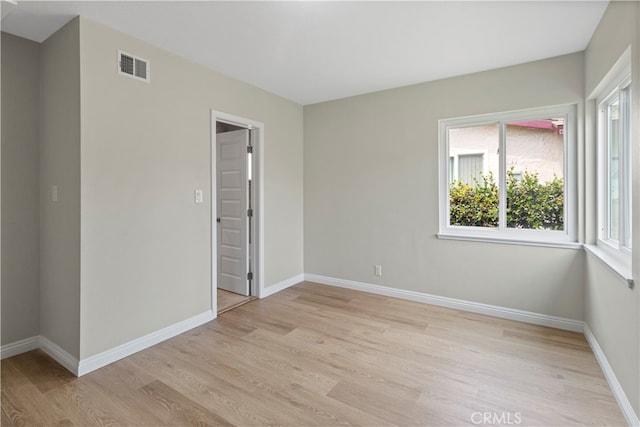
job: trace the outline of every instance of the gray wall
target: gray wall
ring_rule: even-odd
[[[303,272],[302,106],[186,61],[163,50],[85,19],[81,18],[82,120],[82,307],[81,356],[85,358],[211,309],[211,272],[210,177],[211,109],[265,123],[264,175],[265,255],[265,284],[269,286]],[[117,49],[148,59],[151,65],[150,84],[117,74]],[[193,189],[204,189],[205,204],[193,204]]]
[[[587,276],[585,294],[585,321],[593,332],[637,414],[640,415],[640,289],[630,290],[623,280],[589,254],[587,258]],[[640,4],[636,2],[611,2],[585,52],[585,92],[588,97],[628,46],[632,47],[632,126],[632,149],[635,154],[632,158],[633,184],[633,241],[636,248],[640,240],[640,173],[640,159],[637,154],[640,149],[639,119],[640,111]],[[586,158],[587,194],[595,195],[595,128],[596,118],[595,101],[589,100],[587,107]],[[587,211],[591,231],[595,229],[595,198],[591,197],[587,202]],[[633,274],[637,283],[640,270],[640,257],[634,250],[633,261]],[[591,241],[595,240],[595,233],[591,232]]]
[[[2,345],[39,335],[39,267],[40,259],[39,238],[38,127],[39,105],[39,44],[10,34],[1,33],[2,57],[2,142],[1,187],[2,248],[1,331]]]
[[[40,301],[40,334],[49,339],[76,358],[80,356],[80,144],[80,54],[79,19],[74,19],[44,42],[41,46],[40,158]],[[52,202],[51,191],[53,184],[58,186],[58,202]]]
[[[308,106],[304,108],[305,248],[305,272],[524,310],[579,320],[583,319],[584,254],[579,250],[439,240],[435,236],[438,230],[438,120],[448,118],[577,102],[581,116],[584,89],[582,52],[531,63]],[[383,277],[374,277],[373,264],[383,264]]]

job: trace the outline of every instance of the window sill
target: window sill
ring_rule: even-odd
[[[580,249],[584,246],[580,243],[567,241],[560,241],[538,240],[492,236],[481,236],[469,234],[437,233],[438,239],[449,240],[455,240],[481,242],[490,243],[505,244],[529,246],[558,248],[573,249]]]
[[[585,245],[584,246],[585,251],[603,264],[625,281],[630,289],[634,289],[634,283],[631,266],[625,265],[624,263],[617,259],[606,251],[596,245]]]

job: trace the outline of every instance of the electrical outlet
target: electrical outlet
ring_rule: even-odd
[[[374,268],[374,272],[375,276],[382,276],[382,265],[375,265]]]
[[[58,202],[58,187],[57,185],[53,185],[52,188],[51,199],[52,197],[52,202]]]

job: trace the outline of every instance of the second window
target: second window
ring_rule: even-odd
[[[507,237],[511,239],[526,235],[540,237],[544,234],[544,240],[574,240],[571,199],[573,146],[571,130],[576,107],[566,106],[441,121],[441,168],[447,168],[441,176],[449,178],[441,186],[441,233],[460,235],[482,233]]]

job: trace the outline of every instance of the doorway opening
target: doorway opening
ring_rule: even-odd
[[[258,297],[262,289],[262,271],[261,204],[262,196],[260,154],[263,127],[261,123],[213,111],[212,116],[212,207],[212,308],[215,313],[220,314],[242,305]]]

